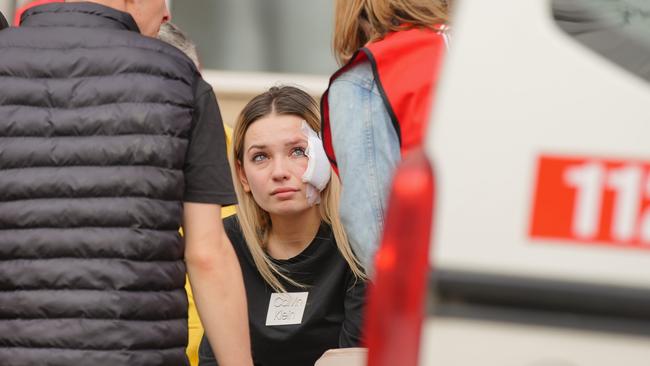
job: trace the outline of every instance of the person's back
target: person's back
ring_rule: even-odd
[[[330,85],[321,98],[322,128],[323,143],[330,161],[339,174],[343,185],[340,215],[355,253],[371,276],[374,271],[374,257],[380,241],[387,204],[388,191],[395,169],[404,156],[420,147],[425,134],[431,100],[446,45],[448,2],[444,0],[337,0],[336,5],[336,20],[333,42],[336,58],[342,66],[330,79]]]
[[[187,340],[184,245],[177,231],[180,225],[185,185],[183,170],[193,118],[193,107],[199,75],[189,59],[173,47],[141,35],[131,15],[92,3],[51,4],[28,10],[20,27],[0,31],[0,274],[0,358],[2,365],[171,365],[186,365],[185,346]]]

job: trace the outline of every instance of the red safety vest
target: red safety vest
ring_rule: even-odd
[[[336,72],[330,79],[330,85],[345,71],[362,62],[367,61],[371,64],[376,82],[399,139],[402,156],[414,148],[421,145],[426,129],[435,85],[438,78],[438,72],[446,47],[445,26],[438,26],[436,30],[416,28],[390,33],[380,40],[369,43],[354,54],[349,62]],[[338,170],[332,142],[329,118],[328,88],[321,98],[322,134],[325,150],[334,169]],[[354,123],[354,117],[351,117],[350,123]]]

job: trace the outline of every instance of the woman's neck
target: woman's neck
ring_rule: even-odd
[[[267,249],[268,253],[272,258],[279,259],[288,259],[294,257],[302,252],[312,241],[316,235],[319,229],[321,220],[318,206],[314,206],[307,211],[297,215],[287,216],[271,215],[272,226],[268,236]]]

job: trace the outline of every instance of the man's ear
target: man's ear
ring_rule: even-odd
[[[236,161],[236,171],[241,184],[243,188],[245,193],[250,193],[250,187],[241,162],[240,161]]]

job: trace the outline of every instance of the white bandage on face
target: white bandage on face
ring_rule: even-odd
[[[305,153],[308,158],[308,166],[302,178],[303,182],[307,183],[307,199],[309,204],[312,205],[320,203],[320,192],[328,185],[331,175],[331,169],[330,164],[324,149],[322,141],[314,130],[303,120],[301,127],[302,132],[306,135],[308,141],[308,145]]]

